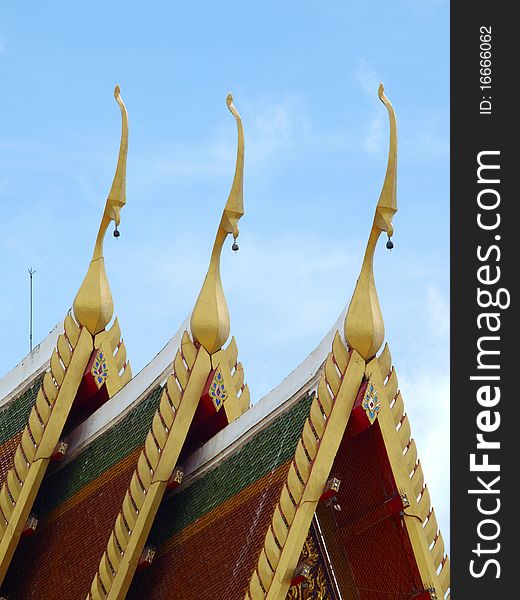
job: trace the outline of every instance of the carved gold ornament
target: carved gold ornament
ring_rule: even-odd
[[[197,300],[191,318],[190,325],[193,338],[204,347],[211,356],[223,347],[229,336],[230,330],[230,318],[220,276],[220,261],[223,245],[228,235],[232,235],[235,241],[239,234],[238,221],[244,215],[243,200],[244,144],[243,128],[241,118],[233,103],[233,98],[230,93],[227,98],[227,105],[236,120],[238,132],[238,143],[235,173],[230,193],[217,231],[209,266],[203,286]]]
[[[361,271],[347,314],[344,327],[345,337],[350,348],[354,348],[366,360],[371,359],[380,348],[384,340],[384,324],[374,280],[373,263],[376,245],[381,233],[385,231],[390,239],[393,233],[392,217],[397,210],[396,188],[397,176],[397,130],[395,113],[390,101],[386,98],[382,83],[378,91],[379,98],[386,106],[390,121],[390,142],[387,169],[385,179],[375,213],[372,227],[366,249]],[[389,248],[394,246],[389,240]]]
[[[104,265],[103,250],[103,241],[110,222],[114,220],[116,227],[120,222],[120,211],[126,202],[126,164],[128,144],[128,118],[126,108],[121,98],[119,86],[115,86],[114,94],[115,98],[120,108],[122,117],[122,131],[118,161],[111,189],[108,196],[95,245],[91,262],[87,273],[73,303],[74,316],[79,324],[85,326],[91,334],[95,335],[104,330],[112,318],[114,310],[113,301]]]
[[[327,587],[327,582],[325,574],[319,560],[319,555],[314,541],[311,535],[309,535],[304,545],[300,560],[306,562],[310,567],[310,573],[306,581],[297,585],[291,587],[287,595],[287,600],[331,600]]]

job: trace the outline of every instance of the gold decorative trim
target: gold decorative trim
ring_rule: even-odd
[[[389,348],[386,344],[383,352],[367,364],[366,375],[372,379],[381,396],[382,406],[378,419],[396,484],[408,499],[409,505],[404,512],[404,519],[422,580],[427,588],[432,588],[439,598],[444,598],[450,587],[450,566],[449,559],[445,552],[443,537],[439,529],[434,510],[431,506],[429,492],[424,480],[424,476],[415,441],[411,436],[411,430],[401,393],[398,388],[397,374],[394,368],[390,368],[391,356]]]
[[[116,318],[110,329],[101,332],[96,335],[94,339],[94,348],[102,352],[107,365],[107,374],[105,383],[109,397],[113,397],[132,377],[132,372],[130,363],[127,357],[126,347],[122,338],[118,319]]]
[[[44,374],[43,382],[29,416],[28,423],[23,432],[21,441],[15,452],[13,464],[0,491],[0,583],[2,582],[30,513],[46,469],[55,450],[93,349],[92,339],[86,328],[80,328],[69,314],[64,321],[64,333],[59,336],[56,347],[51,356],[49,370]]]
[[[332,352],[327,357],[318,385],[318,390],[311,404],[309,417],[306,421],[285,483],[266,534],[264,544],[246,594],[246,600],[278,600],[285,597],[289,590],[293,575],[310,527],[315,510],[329,476],[331,468],[340,444],[364,374],[365,362],[355,350],[349,354],[338,333],[335,335]]]
[[[173,371],[168,380],[129,486],[120,512],[92,583],[87,600],[123,600],[130,586],[134,573],[165,490],[175,467],[209,376],[215,368],[227,397],[221,400],[229,423],[249,408],[249,389],[244,383],[243,367],[237,360],[238,352],[234,337],[226,349],[222,348],[229,336],[230,322],[220,276],[220,257],[224,241],[230,233],[236,239],[238,235],[238,221],[244,213],[243,200],[244,138],[241,118],[233,104],[232,95],[227,96],[227,106],[237,122],[238,136],[237,159],[233,184],[218,229],[206,278],[192,313],[190,324],[193,340],[186,331],[173,362]]]
[[[390,120],[390,144],[386,176],[376,210],[360,275],[344,323],[345,337],[351,352],[350,356],[337,331],[333,343],[332,353],[328,356],[319,382],[317,395],[312,403],[310,417],[307,421],[270,527],[246,596],[248,600],[264,599],[275,600],[285,597],[300,553],[309,529],[316,506],[330,473],[331,468],[345,430],[366,366],[365,360],[374,356],[384,340],[384,326],[373,275],[373,259],[377,242],[382,231],[386,231],[390,237],[393,232],[391,220],[397,209],[396,193],[397,137],[395,113],[380,84],[378,96],[387,108]]]
[[[173,472],[204,388],[211,371],[210,355],[201,347],[197,348],[186,331],[173,362],[174,368],[165,385],[159,407],[155,414],[143,448],[140,454],[120,511],[91,585],[87,600],[123,600],[127,593],[168,482]]]
[[[422,579],[426,587],[434,589],[440,598],[449,590],[449,560],[444,554],[444,546],[430,502],[420,463],[417,459],[415,444],[410,438],[410,429],[398,388],[397,376],[391,366],[390,352],[386,346],[378,359],[374,357],[384,341],[384,325],[373,274],[373,261],[376,245],[381,233],[385,230],[390,238],[393,233],[392,218],[396,211],[397,131],[395,113],[380,84],[378,94],[388,111],[390,122],[390,144],[386,176],[375,214],[360,275],[344,323],[345,338],[351,351],[350,361],[345,346],[337,333],[333,343],[333,351],[327,358],[315,398],[278,504],[274,512],[256,568],[251,578],[246,600],[279,600],[286,597],[321,491],[327,480],[363,376],[367,379],[381,401],[378,411],[372,411],[378,418],[397,485],[411,501],[404,518]]]
[[[228,394],[225,387],[220,365],[215,371],[212,381],[209,388],[209,395],[213,402],[215,409],[218,410],[223,406],[224,401],[228,399]]]
[[[8,472],[6,480],[0,491],[0,585],[4,578],[31,510],[48,465],[54,453],[85,372],[94,351],[102,352],[107,366],[105,380],[109,397],[113,396],[131,377],[131,370],[128,362],[117,319],[109,331],[104,330],[113,315],[113,303],[104,268],[102,253],[103,240],[110,220],[119,225],[121,207],[126,203],[125,192],[126,162],[128,139],[127,114],[117,85],[114,93],[122,115],[122,134],[118,162],[113,184],[107,200],[90,267],[74,301],[74,318],[69,313],[64,321],[64,333],[59,336],[50,360],[50,365],[29,416],[28,422],[14,456],[13,466]]]
[[[217,352],[211,356],[212,367],[220,371],[227,396],[223,404],[226,415],[227,422],[231,423],[244,413],[250,406],[250,394],[248,386],[244,381],[244,369],[242,363],[238,362],[238,351],[235,338],[233,336],[227,347]]]
[[[159,408],[156,412],[122,506],[93,580],[87,600],[123,600],[131,584],[136,568],[161,501],[176,465],[209,375],[215,368],[220,375],[228,397],[222,403],[229,423],[249,408],[250,398],[248,386],[244,382],[244,368],[238,361],[238,350],[234,336],[227,347],[210,356],[202,346],[196,346],[188,332],[184,332],[180,347],[173,361],[173,372],[168,379],[162,395]],[[120,335],[118,331],[114,339]]]

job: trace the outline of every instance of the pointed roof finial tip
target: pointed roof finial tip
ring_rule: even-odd
[[[378,89],[378,96],[381,100],[381,98],[384,94],[384,86],[383,82],[380,82]]]
[[[120,86],[116,85],[114,89],[114,95],[115,99],[122,111],[126,112],[126,108],[121,96],[120,90]]]
[[[106,203],[94,249],[92,260],[86,275],[73,303],[73,309],[75,317],[79,324],[86,327],[93,336],[103,330],[110,321],[113,314],[113,301],[104,266],[103,255],[103,242],[110,221],[114,221],[116,229],[120,222],[120,210],[126,203],[126,163],[128,144],[128,117],[126,108],[121,98],[119,84],[114,87],[114,96],[121,110],[122,120],[121,138],[117,165],[112,185]]]
[[[224,209],[215,240],[208,270],[190,319],[190,328],[194,339],[204,347],[209,354],[213,354],[221,349],[229,336],[230,330],[230,318],[220,276],[220,261],[223,244],[228,235],[232,235],[235,240],[239,235],[238,222],[244,213],[243,200],[244,144],[244,136],[241,118],[233,103],[233,96],[229,93],[226,100],[227,105],[236,120],[238,132],[237,155],[234,177],[229,196]],[[236,251],[238,247],[236,240],[231,248]]]
[[[378,91],[379,97],[387,109],[390,122],[390,139],[386,174],[379,200],[377,204],[372,227],[369,237],[361,270],[346,316],[344,326],[345,337],[349,346],[357,351],[366,360],[370,360],[380,348],[384,340],[384,324],[376,289],[373,270],[373,262],[376,245],[381,233],[386,232],[389,238],[393,233],[392,217],[397,210],[396,188],[397,178],[397,129],[395,113],[391,103],[384,93],[384,87],[381,82]],[[387,243],[387,248],[391,249],[393,245],[389,239]]]
[[[228,93],[226,100],[226,103],[229,110],[235,118],[240,128],[241,124],[241,118],[239,113],[237,109],[234,104],[234,99],[232,94]]]

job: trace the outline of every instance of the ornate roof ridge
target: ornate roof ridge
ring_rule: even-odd
[[[252,405],[250,409],[239,418],[217,434],[199,449],[189,456],[184,465],[186,475],[195,474],[198,478],[204,472],[211,470],[229,455],[233,453],[255,436],[260,430],[266,428],[283,413],[291,409],[293,405],[300,401],[303,396],[316,390],[322,369],[336,335],[341,336],[342,324],[346,315],[347,307],[345,307],[333,326],[313,351],[278,384],[274,388]]]
[[[137,405],[146,398],[152,389],[158,385],[163,385],[171,374],[172,364],[176,353],[180,348],[183,334],[189,324],[189,316],[184,321],[174,335],[154,357],[120,390],[77,427],[67,436],[68,450],[66,456],[56,466],[53,472],[57,471],[71,461],[108,429],[115,425],[120,421]]]
[[[128,132],[126,110],[120,96],[119,86],[115,87],[114,94],[122,115],[122,133],[116,174],[106,204],[89,269],[74,302],[75,319],[70,312],[63,321],[63,333],[59,333],[55,345],[49,358],[49,365],[12,458],[12,462],[0,490],[0,586],[8,569],[48,467],[53,456],[82,383],[89,379],[82,400],[91,399],[105,385],[105,397],[113,396],[131,377],[131,369],[126,358],[126,352],[117,317],[109,329],[105,330],[112,317],[113,305],[102,258],[102,242],[111,219],[118,225],[120,208],[125,204],[125,181]]]
[[[376,243],[382,231],[387,231],[389,239],[393,232],[391,220],[397,209],[396,193],[397,132],[394,112],[381,84],[377,93],[390,114],[390,148],[385,182],[378,202],[362,268],[346,317],[344,330],[348,345],[336,335],[332,344],[306,421],[285,482],[275,509],[245,595],[246,600],[275,600],[287,594],[317,506],[332,468],[363,381],[370,387],[370,397],[365,392],[361,405],[371,426],[378,417],[393,475],[408,504],[409,510],[403,512],[403,519],[414,551],[414,555],[423,583],[443,598],[449,590],[449,559],[444,553],[444,543],[430,502],[429,496],[401,396],[398,391],[397,376],[391,365],[391,357],[387,344],[379,356],[375,356],[384,341],[384,327],[373,276],[373,259]]]
[[[389,347],[386,343],[383,352],[366,363],[366,376],[386,399],[378,420],[395,482],[407,501],[408,505],[403,512],[403,520],[409,536],[420,575],[424,584],[435,591],[439,598],[445,598],[450,588],[450,562],[445,550],[443,537],[438,525],[434,510],[431,504],[429,491],[424,476],[415,440],[412,435],[411,427],[399,386],[395,367],[393,366]]]
[[[230,321],[220,276],[220,258],[223,244],[228,235],[238,236],[238,222],[244,212],[242,188],[244,155],[244,139],[241,119],[229,93],[226,104],[237,122],[238,134],[237,159],[233,184],[217,231],[207,275],[190,318],[192,338],[186,330],[170,368],[170,373],[162,390],[160,403],[154,416],[105,550],[93,577],[87,600],[123,600],[131,584],[138,562],[159,507],[190,430],[194,427],[193,438],[200,443],[201,436],[215,433],[210,429],[204,433],[201,428],[219,411],[224,426],[238,418],[249,406],[249,388],[244,382],[243,366],[238,361],[238,351],[234,338],[223,348],[230,332]],[[238,250],[235,240],[233,249]]]
[[[217,434],[191,455],[185,465],[186,473],[192,472],[212,461],[217,455],[224,456],[232,446],[247,442],[257,431],[256,425],[263,423],[267,426],[280,412],[284,412],[300,399],[303,394],[314,389],[317,383],[319,372],[325,361],[334,337],[337,332],[341,334],[347,307],[345,306],[335,323],[316,348],[275,387],[256,402],[240,417]],[[119,422],[134,407],[141,402],[156,385],[165,383],[170,373],[172,363],[190,319],[189,315],[183,322],[177,331],[156,356],[152,359],[116,394],[67,436],[68,448],[67,454],[53,470],[55,472],[71,460],[105,431]]]

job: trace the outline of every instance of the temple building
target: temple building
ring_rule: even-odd
[[[127,113],[117,86],[114,93],[123,118],[119,158],[87,273],[67,315],[25,359],[0,380],[0,600],[285,600],[425,600],[449,598],[450,568],[392,361],[375,284],[373,265],[378,240],[383,232],[392,248],[393,217],[397,210],[397,129],[395,112],[381,85],[377,93],[389,115],[390,140],[387,170],[354,293],[346,308],[315,350],[266,396],[251,403],[245,367],[239,360],[239,341],[231,336],[230,318],[221,280],[220,259],[223,245],[230,235],[237,250],[238,222],[243,215],[244,129],[230,94],[226,102],[237,126],[238,138],[235,176],[217,230],[206,276],[193,310],[167,344],[144,369],[133,376],[114,306],[125,299],[112,299],[103,259],[103,241],[112,221],[116,237],[126,199]]]

